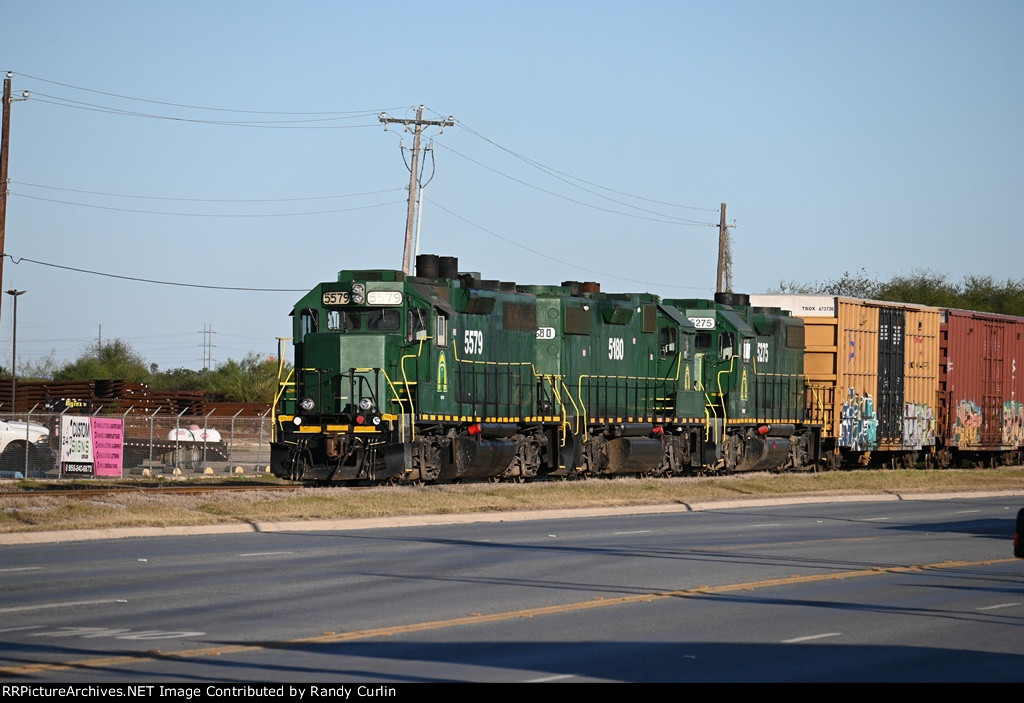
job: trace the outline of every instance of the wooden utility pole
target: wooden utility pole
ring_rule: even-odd
[[[716,292],[732,292],[732,285],[731,255],[728,229],[726,225],[726,204],[722,203],[720,207],[719,242]]]
[[[0,131],[0,290],[3,290],[3,268],[5,247],[6,211],[8,184],[9,133],[12,98],[11,94],[12,78],[12,72],[8,72],[4,81],[2,115],[2,131]]]
[[[379,117],[379,121],[386,125],[396,123],[404,125],[407,129],[412,125],[414,137],[410,170],[410,179],[407,212],[407,219],[403,257],[403,265],[402,270],[407,274],[412,274],[412,260],[413,238],[416,208],[418,200],[418,174],[421,133],[424,126],[437,126],[441,128],[454,125],[454,117],[449,117],[445,120],[422,120],[424,105],[419,105],[415,119],[408,119],[390,118],[383,112]]]
[[[2,114],[2,126],[0,126],[0,290],[3,290],[3,267],[5,255],[6,213],[8,190],[9,131],[10,133],[11,104],[16,100],[12,97],[12,81],[13,73],[8,71],[4,80]],[[24,91],[20,100],[25,100],[29,98],[29,91]]]

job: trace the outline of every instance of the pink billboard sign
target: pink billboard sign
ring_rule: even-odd
[[[123,464],[124,429],[122,419],[73,416],[65,414],[61,416],[60,455],[62,474],[71,476],[121,477]]]
[[[122,419],[92,417],[91,422],[93,448],[94,476],[122,477],[124,435]]]

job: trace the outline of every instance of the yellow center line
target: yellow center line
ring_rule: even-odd
[[[524,618],[572,612],[673,598],[696,597],[738,591],[749,591],[785,585],[854,578],[884,574],[893,574],[969,567],[1016,562],[1017,559],[1007,558],[973,562],[949,561],[933,564],[884,567],[802,576],[793,575],[788,577],[724,585],[639,594],[612,598],[599,597],[588,601],[495,613],[487,615],[475,613],[465,617],[345,632],[325,632],[318,636],[257,645],[244,645],[207,647],[169,652],[154,650],[113,657],[86,659],[62,663],[42,663],[0,668],[0,676],[16,676],[48,671],[108,667],[164,659],[182,659],[213,656],[358,640]]]

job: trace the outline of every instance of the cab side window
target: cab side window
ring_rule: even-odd
[[[676,352],[677,344],[677,331],[674,327],[668,326],[664,326],[660,328],[659,341],[660,357],[664,358]]]
[[[415,307],[410,307],[408,311],[407,338],[408,341],[414,341],[422,338],[426,336],[427,328],[427,311],[423,309]]]
[[[733,335],[729,332],[722,332],[719,337],[719,356],[721,360],[728,360],[732,358],[733,354]]]
[[[300,314],[300,333],[298,341],[302,341],[306,335],[319,332],[319,311],[311,308],[304,308]]]

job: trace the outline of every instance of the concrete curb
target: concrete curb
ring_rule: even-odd
[[[88,530],[25,532],[0,534],[0,546],[164,536],[188,536],[269,532],[294,532],[356,530],[415,526],[529,521],[559,519],[570,517],[595,517],[644,514],[662,514],[798,504],[937,500],[949,500],[961,498],[1009,497],[1024,495],[1024,490],[959,493],[887,493],[839,496],[808,496],[714,501],[698,503],[679,503],[658,505],[457,514],[384,517],[379,518],[241,523],[189,526],[113,528]]]

